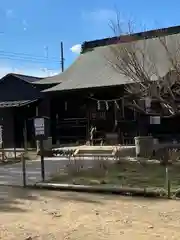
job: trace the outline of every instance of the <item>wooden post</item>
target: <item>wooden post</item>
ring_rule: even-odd
[[[172,198],[171,197],[171,186],[169,176],[169,169],[167,165],[165,169],[166,169],[166,181],[167,191],[168,199]]]
[[[90,142],[90,114],[89,105],[86,105],[86,109],[88,109],[86,115],[87,113],[87,123],[86,134],[87,134],[86,138],[86,142]]]
[[[117,107],[114,101],[114,132],[116,132],[117,128]]]
[[[22,164],[22,168],[23,178],[23,187],[25,188],[27,186],[26,181],[26,162],[25,158],[24,153],[21,155]]]
[[[3,126],[1,125],[0,133],[1,137],[1,142],[2,156],[2,162],[6,161],[5,160],[5,153],[4,148],[3,135]]]
[[[46,135],[47,130],[46,132],[45,127],[46,129],[45,124],[45,118],[43,117],[38,117],[34,119],[35,135],[40,145],[39,144],[40,148],[41,165],[41,175],[43,183],[45,181],[45,177],[44,162],[44,144],[43,146],[44,142],[43,141]]]
[[[41,137],[40,142],[40,149],[41,163],[41,174],[42,180],[44,183],[45,179],[45,175],[44,160],[44,147],[43,140]]]
[[[40,144],[39,140],[36,140],[36,144],[37,154],[38,154],[40,150],[39,147],[40,149]],[[36,106],[36,117],[40,116],[39,115],[38,106]]]
[[[24,149],[26,153],[27,151],[27,144],[28,146],[27,141],[27,127],[26,120],[24,120],[24,134],[23,132],[24,138]]]
[[[124,98],[121,99],[122,115],[123,119],[125,118],[125,114],[124,103]]]

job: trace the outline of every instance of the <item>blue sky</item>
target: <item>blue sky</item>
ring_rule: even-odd
[[[148,1],[138,0],[131,0],[127,1],[121,0],[92,0],[90,1],[80,0],[1,0],[0,11],[0,75],[13,71],[27,74],[40,75],[44,76],[54,74],[60,71],[60,42],[63,41],[64,47],[65,67],[68,67],[75,59],[78,55],[70,50],[75,45],[80,44],[84,41],[107,37],[112,35],[112,31],[108,25],[109,20],[115,19],[116,14],[116,10],[118,10],[122,24],[126,23],[129,19],[133,20],[137,30],[141,30],[144,26],[149,29],[153,28],[170,26],[180,24],[179,15],[180,1],[176,0],[171,1],[155,0]]]

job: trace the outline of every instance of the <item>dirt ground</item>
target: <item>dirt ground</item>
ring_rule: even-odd
[[[117,196],[108,196],[63,192],[42,191],[28,190],[6,187],[0,187],[0,239],[7,240],[53,240],[55,239],[82,240],[121,239],[129,240],[134,239],[140,240],[147,239],[180,239],[180,233],[179,229],[180,223],[180,201],[168,200],[147,199]]]

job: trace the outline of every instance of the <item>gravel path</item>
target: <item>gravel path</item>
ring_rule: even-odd
[[[0,239],[7,240],[51,240],[55,239],[60,240],[64,239],[73,240],[77,239],[82,240],[99,240],[103,239],[114,240],[124,239],[128,240],[135,239],[139,240],[170,239],[180,239],[180,233],[179,229],[180,221],[180,201],[159,200],[114,196],[107,196],[77,193],[45,191],[26,190],[18,188],[0,187]]]
[[[20,162],[21,163],[2,165],[0,167],[0,185],[10,185],[21,186],[23,185],[22,168],[22,163]],[[48,180],[48,178],[54,174],[61,169],[63,169],[68,163],[68,162],[67,158],[59,157],[55,157],[51,158],[45,158],[45,179]],[[26,161],[27,185],[32,185],[37,182],[41,181],[41,164],[40,160],[28,160],[30,161]],[[79,162],[85,166],[91,166],[93,161],[92,158],[89,158],[85,160],[79,160]]]
[[[0,185],[11,185],[22,186],[23,182],[22,177],[22,163],[20,162],[21,163],[2,165],[0,167]],[[40,160],[28,160],[30,161],[26,161],[26,162],[27,184],[31,184],[31,185],[39,181],[41,181],[41,165]],[[67,161],[66,159],[50,158],[46,158],[45,161],[45,175],[46,179],[53,173],[55,173],[59,168],[63,168]]]

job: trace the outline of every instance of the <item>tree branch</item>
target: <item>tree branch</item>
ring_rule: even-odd
[[[134,41],[122,44],[120,40],[119,43],[109,46],[110,51],[111,55],[105,56],[111,66],[116,71],[121,75],[129,79],[130,83],[125,86],[125,90],[129,95],[129,99],[133,99],[131,97],[132,95],[140,99],[145,99],[147,96],[159,103],[161,110],[165,116],[175,115],[179,113],[180,110],[177,106],[177,102],[179,99],[180,93],[179,89],[180,83],[180,42],[177,41],[175,36],[171,37],[169,36],[161,37],[162,36],[151,39],[143,39],[138,41]],[[118,31],[122,36],[122,30],[120,26],[120,21],[118,17],[118,24],[111,23],[111,27],[114,33]],[[146,108],[142,109],[135,100],[131,100],[131,107],[133,106],[141,111],[145,112]],[[159,57],[158,54],[162,54],[162,61]],[[161,65],[163,60],[165,62],[163,67]],[[162,76],[162,67],[165,75]],[[174,39],[175,41],[176,39],[176,44],[172,44]],[[129,25],[129,29],[131,29],[132,34],[132,27]],[[152,110],[156,112],[157,108]],[[157,47],[157,52],[154,48]],[[121,41],[121,35],[120,38]]]

